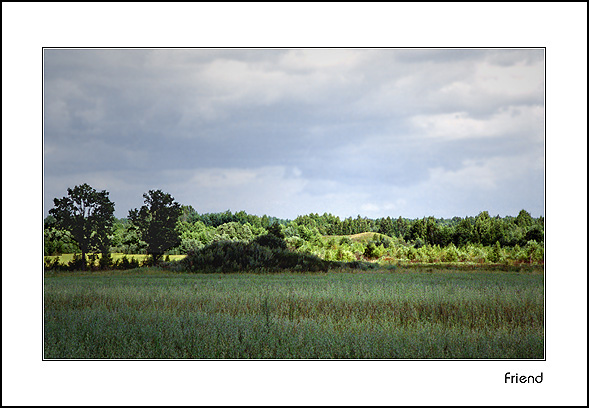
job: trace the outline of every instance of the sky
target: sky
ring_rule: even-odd
[[[292,219],[308,213],[330,213],[342,217],[465,217],[488,211],[491,216],[515,216],[524,208],[534,217],[544,216],[545,134],[545,54],[543,48],[469,49],[435,48],[277,48],[59,49],[45,48],[43,52],[43,148],[44,214],[53,206],[53,198],[65,197],[69,188],[86,182],[98,190],[107,190],[115,204],[115,217],[126,217],[130,209],[141,207],[146,191],[160,189],[200,213],[230,211]]]

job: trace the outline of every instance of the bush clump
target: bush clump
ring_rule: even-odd
[[[251,242],[239,241],[222,241],[214,242],[199,250],[189,252],[183,260],[179,261],[181,269],[192,272],[218,273],[276,271],[286,269],[297,271],[309,271],[314,272],[327,270],[331,263],[313,255],[293,252],[277,244],[278,241],[271,238],[266,238],[261,242],[268,245],[262,245],[256,240]]]

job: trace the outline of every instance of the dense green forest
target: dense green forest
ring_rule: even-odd
[[[265,215],[261,216],[248,214],[243,211],[199,214],[193,207],[183,205],[176,226],[180,236],[180,244],[165,252],[169,255],[196,253],[215,244],[218,251],[220,242],[260,243],[264,247],[263,238],[273,234],[286,245],[284,249],[314,256],[327,261],[344,261],[371,260],[421,262],[542,263],[544,258],[544,217],[533,218],[527,211],[521,210],[517,216],[494,217],[483,211],[476,216],[456,217],[449,219],[429,217],[415,219],[386,217],[374,219],[359,216],[342,219],[329,213],[302,215],[291,221]],[[146,254],[147,245],[127,218],[114,219],[109,241],[111,253]],[[79,252],[79,248],[68,232],[56,227],[55,220],[51,215],[44,219],[44,255],[54,255]]]

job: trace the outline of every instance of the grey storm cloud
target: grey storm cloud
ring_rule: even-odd
[[[331,212],[342,217],[360,215],[404,217],[474,215],[486,209],[492,214],[515,215],[524,207],[536,217],[544,212],[544,50],[534,49],[44,49],[44,204],[46,214],[52,206],[52,198],[64,196],[68,187],[85,182],[110,192],[119,218],[142,203],[142,193],[158,187],[201,212],[230,210],[292,218],[300,214]]]

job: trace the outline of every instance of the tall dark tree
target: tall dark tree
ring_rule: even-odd
[[[409,231],[409,236],[410,240],[414,241],[418,239],[420,239],[425,242],[426,240],[426,231],[427,233],[425,218],[423,219],[416,219],[413,223]]]
[[[539,243],[544,241],[544,232],[543,228],[538,225],[533,225],[526,233],[524,239],[526,242],[531,240],[535,241]]]
[[[492,233],[493,222],[488,213],[488,211],[482,211],[476,216],[473,232],[474,238],[476,242],[480,243],[485,246],[489,246],[494,244],[493,238]]]
[[[147,253],[153,257],[154,265],[162,257],[165,251],[180,244],[180,232],[175,228],[182,211],[181,206],[171,195],[160,190],[149,190],[148,193],[143,194],[145,204],[139,209],[130,210],[128,219],[131,223],[138,231],[142,240],[148,244]]]
[[[473,227],[469,219],[465,218],[466,219],[461,219],[455,228],[453,236],[453,241],[456,246],[459,247],[466,245],[473,242]]]
[[[382,234],[386,235],[390,237],[394,237],[396,235],[395,232],[395,227],[392,219],[391,219],[389,215],[388,217],[381,220],[378,232]]]
[[[409,237],[407,237],[409,230],[406,220],[399,216],[396,222],[397,232],[398,236],[402,238],[406,239]]]
[[[440,244],[440,229],[434,217],[430,216],[424,221],[425,227],[425,241],[431,245]]]
[[[181,208],[181,213],[180,220],[186,222],[195,223],[198,219],[198,214],[196,210],[190,205],[182,205]]]
[[[86,254],[92,251],[106,252],[110,244],[108,236],[111,231],[114,220],[114,204],[108,197],[109,193],[104,190],[99,192],[87,184],[82,185],[67,189],[68,196],[60,199],[54,198],[54,207],[49,212],[55,219],[55,226],[70,232],[71,236],[81,250],[84,270],[86,267]]]
[[[517,227],[527,228],[531,227],[534,223],[534,221],[530,214],[525,210],[523,208],[519,213],[515,220],[515,223],[519,226]]]

